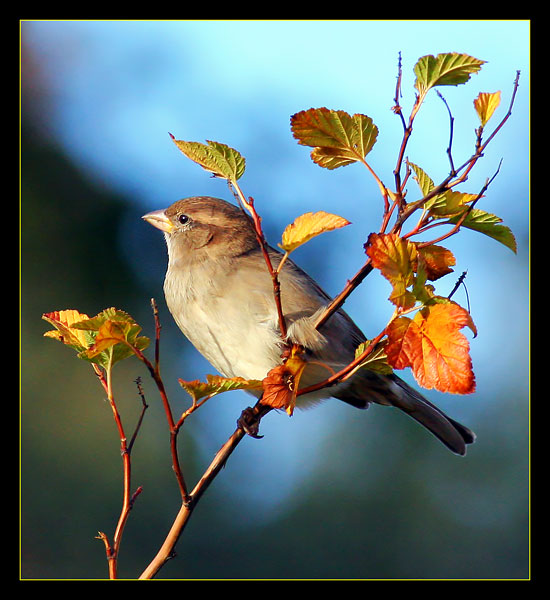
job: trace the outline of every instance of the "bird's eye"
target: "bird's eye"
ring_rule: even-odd
[[[184,214],[180,214],[178,217],[178,222],[183,225],[184,225],[190,221],[190,217]]]

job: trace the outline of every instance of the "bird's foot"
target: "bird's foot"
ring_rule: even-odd
[[[237,426],[241,429],[248,435],[256,439],[260,439],[264,437],[258,434],[261,416],[255,408],[249,407],[244,409],[241,415],[237,421]]]

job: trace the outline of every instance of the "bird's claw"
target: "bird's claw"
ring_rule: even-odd
[[[241,415],[237,421],[237,426],[241,429],[248,435],[256,439],[260,439],[265,436],[258,434],[259,428],[260,418],[257,412],[251,407],[247,407],[249,408],[244,409]]]

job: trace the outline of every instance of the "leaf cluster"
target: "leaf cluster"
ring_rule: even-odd
[[[149,338],[139,335],[141,328],[130,315],[123,311],[115,308],[107,308],[91,319],[86,314],[70,309],[43,314],[43,318],[56,328],[43,334],[61,342],[77,351],[78,357],[109,369],[116,363],[135,354],[135,352],[144,350],[149,344]]]
[[[472,104],[481,124],[475,132],[475,149],[472,157],[456,170],[452,157],[451,141],[448,150],[451,166],[450,175],[439,185],[416,163],[404,157],[414,120],[428,93],[436,87],[465,85],[486,63],[467,54],[451,52],[421,57],[414,66],[416,99],[407,123],[399,104],[401,75],[400,64],[394,111],[402,118],[404,133],[395,171],[395,188],[387,186],[366,160],[379,138],[379,130],[370,116],[322,107],[297,112],[290,119],[291,132],[298,144],[312,148],[310,157],[317,166],[331,170],[357,163],[364,165],[378,183],[384,202],[384,217],[380,230],[369,235],[365,245],[367,260],[364,270],[375,268],[388,280],[392,288],[389,299],[395,310],[386,330],[386,340],[359,365],[384,372],[410,367],[420,385],[449,392],[468,393],[474,390],[474,378],[466,339],[459,330],[466,325],[476,331],[469,313],[450,300],[436,293],[434,282],[453,272],[456,260],[452,252],[438,242],[458,233],[462,227],[484,234],[516,252],[516,241],[511,231],[499,217],[476,207],[490,182],[479,192],[463,192],[456,189],[483,154],[484,148],[505,121],[506,116],[487,141],[483,141],[484,130],[500,105],[501,92],[480,93]],[[252,199],[246,200],[237,183],[244,172],[245,160],[237,151],[222,144],[209,141],[205,144],[174,140],[179,149],[192,160],[216,176],[226,179],[236,190],[242,205],[255,216]],[[324,211],[302,214],[284,229],[279,247],[286,253],[272,276],[277,291],[277,274],[288,255],[315,236],[350,224],[347,219]],[[287,357],[268,379],[269,391],[264,387],[265,401],[275,408],[286,407],[291,414],[295,398],[292,389],[302,372],[299,353]],[[411,176],[417,182],[420,198],[407,202],[405,185]],[[406,233],[403,228],[413,215],[419,215],[416,225]],[[425,236],[436,228],[446,228],[446,233],[431,239]],[[341,295],[341,302],[355,288],[354,282]],[[356,359],[368,348],[361,344]],[[405,178],[400,177],[402,168],[406,169]],[[355,280],[360,281],[365,276],[360,273]],[[405,315],[416,312],[412,318]]]

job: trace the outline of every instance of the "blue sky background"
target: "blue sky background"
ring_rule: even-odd
[[[183,196],[212,195],[232,200],[226,186],[186,159],[171,142],[168,133],[189,141],[217,140],[238,149],[248,161],[241,184],[245,194],[254,197],[271,244],[276,244],[284,227],[303,212],[323,209],[350,219],[352,226],[316,239],[294,256],[331,294],[336,294],[363,263],[362,243],[379,226],[382,207],[376,184],[365,169],[355,165],[329,172],[311,163],[308,149],[297,144],[290,133],[289,116],[304,109],[322,106],[367,114],[379,128],[378,142],[369,156],[371,165],[389,187],[402,133],[401,122],[392,112],[399,51],[403,62],[402,105],[407,116],[414,101],[414,64],[421,55],[452,51],[463,52],[488,62],[466,85],[440,88],[455,117],[454,160],[459,165],[473,153],[474,129],[479,125],[472,103],[479,92],[502,91],[502,103],[493,121],[505,115],[517,70],[522,71],[514,113],[460,191],[477,193],[487,178],[494,174],[502,158],[501,171],[478,206],[501,217],[517,236],[518,256],[488,237],[467,232],[447,244],[457,257],[456,275],[467,269],[468,293],[479,336],[471,342],[479,392],[468,398],[427,394],[455,417],[477,428],[503,431],[510,424],[503,416],[503,393],[509,398],[506,410],[525,419],[528,397],[529,71],[529,23],[525,21],[291,21],[219,21],[22,21],[22,40],[30,49],[39,74],[38,83],[48,102],[36,120],[39,126],[95,183],[118,192],[145,212],[165,207]],[[282,416],[265,422],[266,444],[240,449],[234,459],[261,471],[263,461],[272,461],[274,448],[284,469],[276,470],[265,488],[249,490],[238,478],[220,480],[219,487],[254,505],[261,496],[265,520],[274,518],[304,474],[295,457],[315,463],[336,419],[357,418],[328,404],[319,409],[296,414],[287,426],[281,427]],[[440,99],[432,93],[417,119],[407,155],[437,182],[447,176],[448,112]],[[376,335],[391,315],[388,284],[373,276],[344,306],[367,335]],[[146,223],[130,221],[121,232],[120,250],[131,259],[136,277],[161,289],[164,265],[152,264],[143,242]],[[220,403],[208,439],[225,435],[235,416],[235,406]],[[185,379],[202,378],[210,369],[200,357],[185,358]],[[441,282],[440,293],[449,293],[456,279],[453,274]],[[411,181],[410,198],[418,193]],[[465,304],[461,291],[455,298]]]

